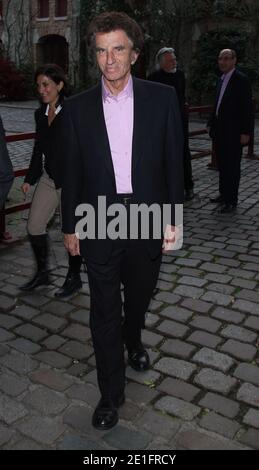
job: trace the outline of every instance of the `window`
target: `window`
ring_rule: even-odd
[[[55,13],[55,17],[66,17],[67,15],[67,0],[56,0],[56,6]]]
[[[49,0],[38,0],[38,18],[48,18],[49,16]]]

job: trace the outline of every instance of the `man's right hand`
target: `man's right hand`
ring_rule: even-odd
[[[64,244],[67,250],[70,254],[72,256],[80,255],[80,249],[79,240],[76,235],[77,234],[65,234],[64,237]]]
[[[23,193],[26,194],[30,189],[31,185],[28,183],[23,183],[21,187]]]

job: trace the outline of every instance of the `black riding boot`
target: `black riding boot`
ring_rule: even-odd
[[[48,285],[50,282],[49,275],[47,267],[48,251],[48,238],[47,234],[37,235],[29,235],[29,239],[36,259],[37,266],[37,270],[32,280],[20,287],[20,289],[26,291],[30,291],[41,285]]]
[[[60,298],[64,298],[69,296],[76,292],[82,287],[82,283],[80,274],[80,270],[82,261],[81,256],[71,256],[69,253],[69,267],[64,284],[63,285],[55,294],[56,297]]]

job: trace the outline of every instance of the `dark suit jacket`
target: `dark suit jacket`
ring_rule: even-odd
[[[8,152],[5,139],[5,133],[2,122],[1,117],[0,118],[0,209],[3,207],[6,197],[11,187],[14,177],[13,169],[11,161]]]
[[[172,88],[143,80],[133,78],[134,102],[134,120],[132,154],[132,184],[135,203],[158,204],[169,203],[174,204],[183,202],[183,172],[182,149],[182,135],[181,122],[176,94]],[[64,179],[62,189],[62,216],[64,233],[75,233],[75,226],[76,222],[75,209],[79,203],[89,203],[97,209],[97,197],[104,194],[107,198],[107,206],[116,201],[116,184],[110,148],[103,111],[101,82],[97,86],[66,101],[64,108],[62,134],[64,166]],[[81,254],[97,262],[105,263],[111,252],[111,240],[87,240],[81,241]],[[146,240],[145,244],[151,256],[155,258],[161,249],[161,240]],[[171,209],[174,223],[174,208]]]
[[[240,134],[251,134],[252,130],[253,120],[252,93],[250,84],[248,78],[242,73],[235,69],[229,81],[223,96],[219,109],[218,115],[216,118],[216,102],[213,113],[207,125],[211,128],[210,136],[213,138],[218,135],[222,142],[222,145],[228,143],[233,146],[240,143]]]
[[[33,151],[28,171],[24,181],[32,185],[34,185],[42,175],[44,165],[46,171],[50,177],[54,180],[56,188],[60,188],[62,179],[62,165],[59,159],[61,156],[59,145],[58,137],[60,133],[59,129],[61,118],[62,109],[57,115],[50,126],[48,124],[48,118],[45,114],[47,106],[44,104],[35,111],[36,135]]]
[[[166,72],[161,69],[154,72],[150,74],[147,78],[148,80],[174,87],[179,101],[180,110],[182,115],[185,115],[185,89],[186,85],[185,76],[183,71],[177,68],[177,70],[173,73]]]

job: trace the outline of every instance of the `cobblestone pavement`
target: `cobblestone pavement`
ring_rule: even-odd
[[[209,197],[217,193],[217,172],[207,169],[208,157],[193,161],[196,198],[185,206],[184,223],[184,246],[180,251],[163,257],[158,286],[148,313],[143,340],[150,353],[153,368],[144,373],[138,373],[127,367],[126,403],[120,410],[120,423],[110,431],[100,432],[91,427],[91,415],[99,397],[96,380],[95,363],[89,328],[89,291],[86,273],[81,273],[85,283],[81,292],[64,301],[55,301],[54,292],[64,281],[67,262],[60,235],[58,216],[50,228],[52,285],[31,294],[22,294],[18,288],[33,272],[33,260],[28,241],[23,238],[11,245],[0,244],[0,449],[76,449],[87,450],[110,449],[150,449],[154,450],[197,449],[259,449],[259,363],[258,344],[259,322],[259,191],[259,161],[243,159],[239,206],[236,215],[219,215],[208,201]],[[26,212],[17,219],[9,219],[8,230],[24,238]]]

